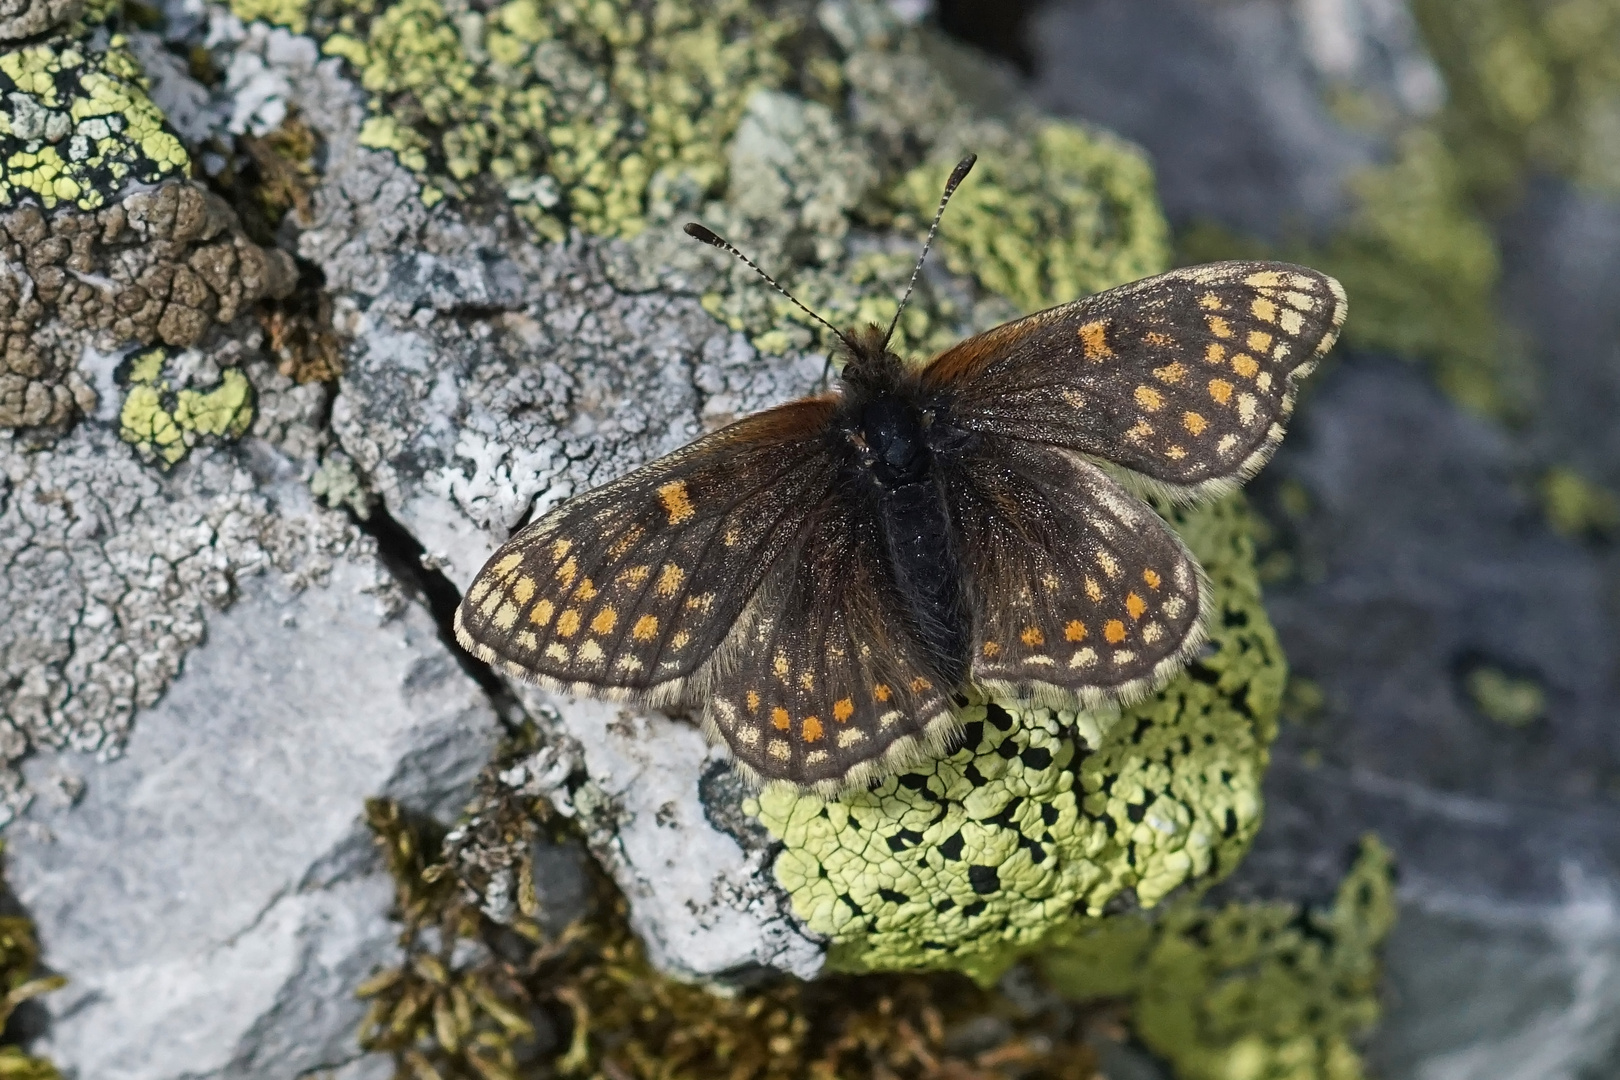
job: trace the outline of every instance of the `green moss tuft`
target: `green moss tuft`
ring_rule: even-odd
[[[833,966],[847,970],[951,968],[986,982],[1078,916],[1096,916],[1123,898],[1149,908],[1180,888],[1211,882],[1235,866],[1259,826],[1261,781],[1286,676],[1283,658],[1260,602],[1244,504],[1235,497],[1202,509],[1176,512],[1171,519],[1208,570],[1217,591],[1211,654],[1158,694],[1116,715],[1059,713],[1008,702],[978,704],[964,711],[966,745],[947,758],[887,779],[878,788],[832,801],[768,789],[749,808],[784,846],[774,867],[801,920],[834,940]]]
[[[171,358],[169,349],[155,348],[139,352],[125,362],[123,380],[128,388],[120,413],[120,437],[147,458],[167,467],[177,464],[202,437],[226,441],[235,441],[248,431],[254,415],[252,386],[244,373],[234,367],[222,370],[217,384],[201,391],[187,387],[175,391],[164,375],[166,363]]]
[[[288,26],[306,17],[327,53],[348,59],[371,97],[361,144],[394,152],[403,165],[422,176],[425,202],[494,190],[504,194],[543,238],[560,239],[571,225],[597,235],[631,237],[644,227],[648,188],[656,183],[688,184],[703,192],[717,189],[725,175],[724,147],[753,91],[781,83],[788,71],[782,44],[798,27],[794,20],[772,18],[745,0],[696,4],[662,0],[510,0],[486,12],[448,7],[439,0],[320,0],[309,8],[268,12]]]
[[[1179,1080],[1361,1080],[1366,1075],[1354,1044],[1379,1018],[1377,950],[1393,925],[1395,911],[1391,855],[1375,837],[1368,836],[1329,910],[1319,911],[1288,903],[1235,903],[1210,912],[1190,900],[1176,904],[1154,921],[1141,916],[1096,921],[1041,957],[1041,966],[1057,988],[1074,998],[1127,997],[1132,1001],[1132,1024],[1143,1043],[1170,1062]]]
[[[941,231],[941,246],[948,265],[956,273],[974,275],[982,286],[1011,300],[1022,312],[1036,311],[1161,271],[1169,259],[1169,233],[1155,197],[1152,169],[1141,151],[1110,136],[1058,121],[1042,121],[1022,131],[1000,125],[978,125],[951,138],[951,148],[974,149],[980,156],[974,172],[955,197]],[[908,172],[898,184],[892,198],[913,216],[911,224],[926,228],[957,155],[940,147],[931,161]]]
[[[15,1009],[24,1002],[57,989],[66,984],[66,978],[57,975],[43,976],[38,974],[40,950],[31,920],[19,915],[0,916],[0,1030],[5,1027]],[[4,1080],[61,1080],[61,1074],[48,1060],[30,1055],[17,1045],[0,1045],[0,1077]]]
[[[123,36],[114,35],[104,53],[92,50],[83,42],[65,36],[0,54],[0,208],[32,200],[47,209],[66,202],[85,210],[98,209],[131,184],[153,184],[166,177],[185,175],[190,163],[186,151],[146,92],[146,81]]]

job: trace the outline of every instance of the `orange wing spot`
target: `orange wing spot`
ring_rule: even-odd
[[[553,603],[547,599],[541,599],[531,610],[529,616],[530,622],[537,626],[543,627],[548,624],[555,610]]]
[[[999,643],[987,641],[983,646],[983,655],[987,658],[993,658],[998,655],[1001,650]]]
[[[814,685],[814,672],[806,669],[799,677],[799,683],[802,689],[808,691],[812,689]]]
[[[1216,337],[1225,339],[1233,336],[1233,332],[1227,320],[1218,316],[1208,316],[1207,321],[1210,331]]]
[[[1200,435],[1207,427],[1207,420],[1199,414],[1194,412],[1185,412],[1183,418],[1183,426],[1193,435]]]
[[[1264,353],[1271,348],[1274,339],[1271,334],[1257,330],[1252,330],[1247,335],[1246,339],[1247,347],[1252,351],[1259,353]]]
[[[565,589],[570,586],[577,575],[578,569],[577,561],[573,557],[569,557],[557,568],[555,575]]]
[[[1089,599],[1095,603],[1101,602],[1103,598],[1103,592],[1100,585],[1094,578],[1087,576],[1084,580],[1084,589]]]
[[[846,697],[835,702],[832,710],[835,721],[842,723],[846,722],[854,713],[854,704],[851,698]]]
[[[1145,569],[1142,576],[1145,583],[1152,589],[1157,589],[1160,587],[1162,580],[1159,574],[1153,569]]]
[[[757,712],[761,702],[761,698],[759,694],[756,690],[748,690],[745,696],[746,707],[751,714]]]
[[[1200,307],[1208,311],[1217,311],[1222,310],[1224,306],[1222,301],[1218,295],[1212,292],[1206,292],[1200,298],[1198,302]]]
[[[1134,392],[1134,397],[1139,406],[1149,412],[1156,412],[1164,405],[1164,399],[1161,393],[1145,385],[1139,385]]]
[[[611,606],[606,606],[597,613],[590,624],[591,630],[596,634],[605,635],[612,631],[617,622],[617,613],[615,608]]]
[[[1105,624],[1104,631],[1105,639],[1111,644],[1117,645],[1125,639],[1126,634],[1125,627],[1121,620],[1110,620]]]
[[[635,525],[627,531],[608,548],[608,552],[611,557],[618,558],[631,548],[645,533],[645,528],[639,525]]]
[[[675,632],[670,639],[670,645],[673,650],[678,651],[691,641],[690,634],[683,630]]]
[[[933,688],[931,682],[924,677],[918,676],[911,680],[909,685],[912,693],[919,693],[925,690]]]
[[[639,586],[646,581],[650,574],[650,567],[642,564],[624,569],[618,576],[619,581],[631,586]]]
[[[558,617],[556,631],[559,636],[566,638],[574,636],[578,631],[582,622],[581,613],[576,609],[567,609]]]
[[[773,660],[773,672],[779,677],[785,678],[788,674],[790,670],[790,665],[788,659],[785,654],[778,652]]]
[[[873,697],[880,703],[889,701],[892,695],[892,689],[886,684],[881,683],[874,685],[872,691]]]
[[[695,513],[684,481],[673,481],[660,486],[657,490],[658,496],[667,513],[668,523],[672,525],[680,524],[694,517]]]
[[[787,730],[790,725],[790,717],[788,711],[780,706],[772,708],[771,715],[771,719],[774,727],[780,730]]]
[[[591,578],[585,578],[581,583],[575,595],[578,600],[583,601],[588,601],[595,598],[598,592]]]
[[[1216,379],[1210,381],[1208,385],[1210,395],[1217,403],[1224,404],[1229,400],[1233,392],[1233,385],[1225,380]]]
[[[801,730],[803,740],[808,743],[814,743],[823,737],[823,727],[818,717],[814,716],[807,716],[803,722]]]
[[[553,542],[550,549],[554,561],[561,560],[571,551],[573,546],[572,541],[565,539],[558,539]]]
[[[518,578],[513,588],[513,596],[517,603],[522,604],[527,603],[536,592],[536,584],[533,578],[526,575]]]
[[[1151,331],[1146,334],[1144,339],[1147,344],[1157,347],[1169,347],[1175,344],[1174,339],[1168,335],[1158,331]]]
[[[514,551],[502,558],[493,568],[494,573],[503,578],[509,577],[518,567],[522,563],[523,556],[521,551]]]
[[[1099,320],[1085,323],[1078,328],[1078,334],[1081,339],[1085,358],[1092,360],[1100,360],[1115,355],[1106,340],[1107,322]]]
[[[1166,447],[1164,452],[1165,456],[1174,461],[1179,461],[1187,456],[1187,451],[1181,446],[1172,444]]]
[[[1131,592],[1126,599],[1126,608],[1133,620],[1139,620],[1145,612],[1147,606],[1144,600],[1135,592]]]
[[[684,606],[686,610],[698,610],[707,614],[712,607],[715,596],[714,592],[707,592],[688,596],[685,601]]]
[[[1133,441],[1139,442],[1144,440],[1153,434],[1153,427],[1144,421],[1140,421],[1126,432],[1126,437]]]
[[[1251,309],[1255,317],[1266,323],[1275,323],[1277,319],[1277,308],[1275,303],[1267,299],[1257,298],[1252,302]]]
[[[632,636],[635,640],[645,642],[650,641],[657,635],[659,624],[657,617],[649,614],[639,618],[632,628]]]
[[[1245,284],[1254,288],[1274,288],[1283,287],[1286,283],[1285,276],[1282,272],[1274,271],[1260,271],[1245,277]]]
[[[1033,648],[1041,645],[1045,642],[1044,634],[1038,627],[1030,626],[1024,629],[1020,635],[1020,639],[1026,646]]]
[[[1234,370],[1242,377],[1251,378],[1259,371],[1259,366],[1256,360],[1247,354],[1239,354],[1234,356],[1231,363]]]
[[[1210,343],[1206,349],[1206,354],[1205,358],[1207,363],[1219,365],[1224,364],[1226,355],[1226,351],[1225,347],[1217,343]]]
[[[686,576],[684,570],[672,564],[666,564],[661,569],[654,590],[658,595],[667,598],[672,597],[680,588]]]
[[[1184,379],[1187,373],[1186,367],[1178,362],[1152,370],[1154,377],[1168,385],[1177,385]]]
[[[1065,625],[1065,639],[1070,642],[1081,642],[1087,637],[1087,630],[1084,624],[1078,620],[1071,620]]]

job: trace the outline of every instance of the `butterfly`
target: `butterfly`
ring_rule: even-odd
[[[948,747],[969,686],[1071,709],[1138,698],[1166,683],[1203,644],[1211,590],[1196,559],[1136,491],[1192,502],[1229,491],[1262,467],[1282,438],[1298,384],[1333,343],[1348,309],[1342,286],[1314,269],[1274,262],[1222,262],[1171,271],[1043,311],[969,338],[919,366],[889,350],[895,325],[837,331],[844,362],[834,389],[746,417],[549,512],[508,539],[478,574],[455,614],[456,638],[474,655],[508,674],[564,692],[693,711],[752,783],[776,781],[829,795],[870,782]],[[970,155],[952,173],[921,255],[925,258],[949,199],[975,161]],[[693,222],[686,232],[745,261],[791,300],[798,302],[725,240]]]

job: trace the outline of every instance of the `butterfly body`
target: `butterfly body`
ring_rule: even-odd
[[[1281,438],[1298,382],[1332,343],[1345,316],[1344,291],[1325,274],[1282,263],[1232,262],[1175,270],[1026,317],[970,338],[922,365],[901,360],[878,329],[842,335],[847,355],[837,391],[758,412],[553,510],[508,540],[482,570],[456,613],[457,638],[474,654],[512,675],[563,691],[696,710],[709,737],[725,743],[746,777],[832,793],[870,781],[946,746],[956,728],[953,709],[967,686],[1071,708],[1135,699],[1166,682],[1198,651],[1212,599],[1200,567],[1168,525],[1120,479],[1188,502],[1231,490],[1265,463]]]

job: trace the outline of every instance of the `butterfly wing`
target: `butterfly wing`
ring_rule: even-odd
[[[948,687],[895,614],[903,609],[881,555],[871,519],[851,500],[831,497],[815,510],[797,558],[785,561],[760,590],[705,688],[705,728],[728,744],[737,763],[756,781],[782,780],[829,795],[904,766],[929,751],[939,751],[955,728]]]
[[[567,502],[522,530],[493,555],[472,584],[455,616],[456,638],[474,655],[515,676],[568,691],[665,703],[679,699],[685,682],[712,660],[762,581],[782,558],[800,544],[812,510],[825,499],[835,476],[823,435],[835,408],[832,397],[796,401],[734,423],[615,481]]]
[[[952,421],[971,430],[1064,447],[1127,467],[1188,497],[1216,493],[1251,476],[1271,456],[1291,412],[1296,386],[1333,343],[1346,314],[1346,296],[1334,278],[1286,263],[1222,262],[1172,271],[1041,312],[970,338],[935,358],[920,374],[925,386],[952,397]]]
[[[983,436],[975,450],[946,468],[947,489],[956,509],[964,562],[980,602],[971,668],[974,683],[1016,694],[1031,686],[1061,701],[1095,704],[1106,699],[1131,699],[1163,683],[1202,644],[1210,591],[1199,564],[1161,518],[1092,463],[1070,451],[997,436]]]

